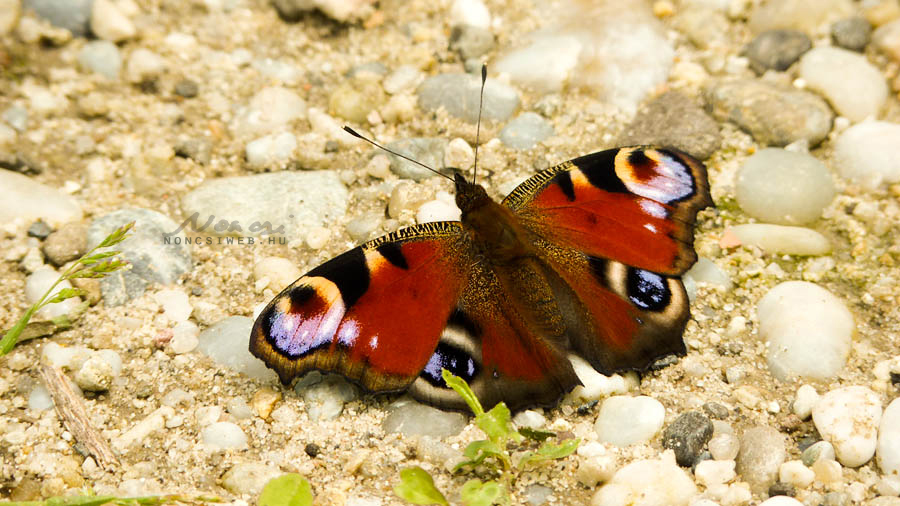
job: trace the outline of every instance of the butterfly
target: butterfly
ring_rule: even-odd
[[[371,392],[409,392],[415,399],[444,409],[465,409],[464,401],[447,387],[440,373],[444,368],[467,381],[483,404],[490,406],[503,400],[512,411],[534,406],[552,406],[580,382],[567,355],[576,353],[605,375],[624,370],[644,370],[663,356],[686,354],[682,335],[690,315],[688,299],[680,277],[698,258],[693,247],[693,227],[698,211],[712,204],[705,165],[686,154],[669,148],[623,147],[589,154],[546,169],[523,182],[498,204],[483,187],[456,173],[454,181],[461,221],[425,222],[370,241],[317,266],[282,291],[261,311],[252,329],[250,351],[277,372],[283,384],[312,370],[338,373]]]

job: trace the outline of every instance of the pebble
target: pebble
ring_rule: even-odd
[[[11,149],[15,143],[17,138],[17,132],[12,127],[0,122],[0,155],[3,155],[3,151],[6,150]],[[4,161],[0,158],[0,162]]]
[[[28,125],[28,111],[24,107],[14,104],[3,111],[2,118],[8,125],[20,133],[25,131]]]
[[[480,76],[461,73],[455,74],[440,74],[426,79],[417,89],[418,105],[427,111],[434,111],[442,107],[451,115],[472,123],[477,122],[481,81]],[[520,104],[519,94],[515,89],[494,79],[489,79],[485,82],[482,115],[483,120],[493,120],[504,121],[510,118]]]
[[[164,312],[164,316],[171,322],[182,322],[187,320],[190,316],[193,310],[187,294],[182,289],[163,289],[153,295],[154,300],[160,305]]]
[[[403,399],[391,404],[388,408],[382,426],[386,433],[398,433],[407,437],[414,436],[427,436],[437,438],[443,438],[458,435],[468,424],[467,418],[461,413],[444,411],[412,400]]]
[[[801,455],[801,460],[804,465],[811,468],[813,465],[821,460],[830,461],[834,461],[836,457],[834,446],[827,441],[818,441],[804,450]]]
[[[713,47],[721,47],[727,44],[727,40],[725,36],[729,29],[728,21],[724,13],[712,7],[694,4],[689,8],[680,9],[672,21],[673,25],[687,36],[691,43],[701,49],[707,49]]]
[[[274,233],[290,238],[303,237],[313,228],[330,225],[334,220],[343,217],[347,209],[349,193],[335,171],[283,172],[209,179],[182,197],[182,210],[186,217],[197,213],[197,224],[202,228],[212,216],[212,225],[202,230],[193,230],[189,227],[186,231],[216,235],[226,235],[257,236]],[[223,221],[225,226],[216,231],[215,225]]]
[[[818,285],[803,281],[788,281],[775,286],[760,300],[757,309],[760,337],[768,343],[767,361],[771,374],[781,381],[789,381],[796,377],[814,380],[825,380],[833,378],[843,369],[850,351],[855,324],[852,315],[842,300]]]
[[[256,136],[287,129],[293,122],[306,117],[307,108],[303,99],[291,90],[280,86],[271,86],[262,89],[251,98],[246,106],[240,107],[229,127],[236,136]]]
[[[817,47],[806,53],[800,60],[799,69],[800,76],[811,90],[818,91],[828,100],[837,113],[855,122],[859,122],[869,117],[876,117],[888,96],[888,87],[884,77],[879,69],[871,64],[865,57],[857,53],[843,49],[831,47]]]
[[[588,487],[593,487],[600,483],[604,483],[610,480],[613,476],[616,470],[616,457],[614,453],[607,450],[605,445],[594,441],[585,442],[578,446],[576,452],[579,458],[578,468],[576,472],[576,479],[582,484]]]
[[[490,27],[491,23],[491,16],[490,12],[482,0],[454,0],[451,5],[449,11],[449,22],[451,26],[466,25],[474,26],[485,29]]]
[[[678,467],[671,452],[664,452],[660,459],[635,461],[619,469],[608,483],[599,489],[591,500],[591,506],[619,506],[630,504],[645,506],[687,506],[692,498],[698,493],[691,477]]]
[[[407,91],[413,90],[421,83],[424,78],[424,74],[417,68],[411,65],[401,65],[385,76],[382,82],[382,86],[387,93],[392,95]]]
[[[523,495],[526,503],[532,506],[538,506],[544,504],[546,504],[551,497],[554,491],[552,488],[534,482],[526,487]]]
[[[713,459],[723,461],[735,460],[740,450],[740,442],[734,434],[726,433],[716,433],[709,441],[707,445]]]
[[[803,385],[798,388],[794,401],[792,403],[792,412],[802,420],[806,420],[811,416],[813,407],[819,401],[820,397],[815,388],[809,385]]]
[[[696,263],[683,275],[690,278],[697,283],[703,283],[720,287],[727,291],[731,289],[733,284],[728,274],[710,260],[701,256]]]
[[[173,328],[173,336],[168,345],[174,354],[183,354],[188,353],[196,349],[199,344],[199,337],[200,329],[195,323],[188,321],[180,321]]]
[[[599,440],[620,447],[624,447],[647,441],[654,437],[662,427],[665,415],[665,409],[659,401],[647,396],[618,396],[610,397],[602,402],[598,417],[594,425]]]
[[[758,74],[762,74],[768,70],[785,71],[813,46],[807,35],[801,31],[777,29],[765,31],[756,36],[744,49],[744,53],[749,60],[751,68]]]
[[[259,58],[251,61],[251,66],[261,74],[273,81],[277,81],[286,85],[292,86],[298,84],[303,76],[303,72],[293,64],[269,58]]]
[[[288,21],[297,21],[303,13],[317,9],[325,15],[337,21],[346,22],[357,20],[368,15],[371,11],[367,8],[371,0],[274,0],[273,3],[279,14]]]
[[[422,223],[440,221],[459,221],[461,216],[461,211],[453,202],[449,202],[445,200],[438,199],[426,202],[420,206],[416,214],[416,223]]]
[[[247,143],[245,150],[245,155],[249,168],[256,170],[264,169],[273,170],[284,169],[292,159],[298,144],[296,136],[289,132],[283,132],[264,136]]]
[[[530,112],[524,112],[506,124],[499,134],[499,138],[505,145],[517,150],[528,150],[554,134],[553,125],[536,113]]]
[[[358,398],[357,388],[341,376],[333,374],[324,375],[313,372],[305,376],[295,385],[294,390],[303,397],[307,413],[311,421],[326,421],[335,419],[341,414],[344,404]]]
[[[78,387],[85,391],[98,392],[103,392],[108,390],[112,384],[115,375],[112,366],[101,356],[97,355],[93,355],[81,365],[81,366],[75,373],[74,380]]]
[[[364,124],[369,123],[369,116],[380,107],[386,98],[382,87],[377,79],[372,78],[372,74],[359,74],[356,79],[339,86],[334,90],[329,98],[329,105],[328,112],[332,115],[355,123]]]
[[[221,486],[233,494],[239,496],[244,494],[257,497],[265,485],[272,479],[281,475],[282,473],[278,468],[270,466],[261,462],[241,462],[236,464],[222,475],[221,480]]]
[[[886,479],[890,478],[896,483],[895,487],[900,484],[900,439],[900,397],[893,399],[884,411],[880,424],[877,443],[877,459],[878,465]]]
[[[125,65],[124,78],[131,83],[139,83],[156,79],[166,68],[168,64],[167,60],[155,52],[142,48],[137,48],[129,56]]]
[[[81,220],[83,215],[82,210],[76,199],[54,188],[35,181],[24,175],[7,170],[0,169],[0,192],[5,196],[0,201],[0,223],[12,223],[17,221],[24,224],[40,219],[55,228],[65,223]]]
[[[694,475],[698,482],[706,487],[730,482],[736,477],[735,468],[736,464],[734,460],[705,460],[698,463],[694,471]]]
[[[547,425],[547,418],[540,412],[532,410],[525,410],[516,414],[513,418],[513,423],[518,427],[524,427],[537,430]]]
[[[42,251],[51,262],[57,266],[61,266],[68,262],[80,257],[86,252],[87,240],[87,229],[82,223],[69,223],[64,225],[47,237],[42,247]]]
[[[453,138],[447,145],[444,155],[444,166],[458,169],[464,173],[468,173],[474,165],[474,150],[463,138]]]
[[[809,34],[815,33],[819,27],[835,20],[851,15],[855,10],[851,0],[781,0],[776,2],[768,2],[757,6],[750,15],[748,25],[753,32],[758,33],[768,30],[782,28],[799,30]]]
[[[839,481],[842,477],[843,471],[840,463],[832,459],[823,459],[819,458],[811,467],[816,475],[816,479],[826,485]]]
[[[214,449],[242,449],[247,447],[248,439],[246,435],[238,425],[230,422],[217,422],[211,424],[203,429],[200,436],[202,443]]]
[[[713,434],[713,424],[706,416],[699,412],[691,411],[680,415],[663,431],[662,442],[663,447],[674,451],[677,463],[683,467],[689,467],[694,464]]]
[[[834,447],[837,460],[843,465],[849,467],[858,467],[869,461],[876,451],[878,425],[882,416],[882,409],[880,397],[868,388],[860,386],[850,386],[832,390],[824,394],[813,410],[813,420],[816,428],[825,440],[831,442]]]
[[[872,31],[872,25],[863,17],[850,17],[835,22],[831,28],[831,37],[834,44],[845,49],[860,52],[869,44]]]
[[[276,377],[275,373],[267,367],[263,361],[249,353],[249,341],[253,319],[241,316],[230,316],[202,331],[198,337],[199,341],[198,350],[209,357],[217,364],[262,381],[274,381]]]
[[[60,273],[49,266],[44,265],[38,268],[25,279],[25,299],[28,304],[35,304],[59,278]],[[49,304],[38,311],[36,315],[48,320],[74,313],[81,303],[80,297],[73,297],[60,302]],[[64,280],[56,286],[51,293],[51,297],[63,289],[72,288],[71,282]]]
[[[542,33],[535,35],[531,35],[532,41],[528,46],[508,53],[501,57],[493,67],[493,71],[507,74],[517,84],[534,89],[542,93],[560,92],[567,80],[574,74],[579,61],[579,56],[583,50],[582,41],[573,36],[562,33]]]
[[[743,210],[752,217],[765,222],[786,225],[803,225],[811,223],[818,219],[835,196],[835,189],[830,171],[823,163],[808,154],[789,151],[777,148],[765,148],[755,153],[746,160],[737,175],[735,187],[737,201]]]
[[[28,409],[37,411],[41,411],[49,409],[55,405],[49,391],[42,385],[35,385],[29,394],[28,399]]]
[[[875,47],[895,61],[900,61],[900,18],[891,22],[881,26],[872,34],[872,42]]]
[[[812,256],[825,255],[831,252],[831,245],[827,238],[815,231],[807,228],[765,224],[744,224],[727,228],[724,235],[731,235],[741,244],[755,246],[770,254],[780,254],[804,256]]]
[[[176,156],[185,158],[189,158],[202,165],[206,165],[210,163],[212,146],[209,140],[201,138],[188,138],[177,141],[174,145],[173,149]]]
[[[834,143],[834,165],[841,176],[857,183],[868,189],[875,189],[883,183],[893,183],[900,182],[900,124],[883,121],[868,121],[850,127],[842,133]]]
[[[491,51],[495,45],[495,39],[493,34],[489,29],[471,25],[456,25],[452,29],[449,42],[451,50],[457,51],[463,60],[480,57]]]
[[[90,31],[90,23],[92,0],[23,0],[23,8],[31,10],[54,25],[69,30],[74,36],[81,37],[87,36]]]
[[[172,235],[168,243],[164,236],[174,233],[180,226],[164,215],[155,211],[141,208],[134,208],[116,211],[94,219],[89,226],[87,236],[88,248],[92,248],[98,244],[116,229],[130,222],[136,222],[128,239],[116,245],[115,249],[121,251],[121,258],[131,263],[131,268],[116,271],[101,280],[101,289],[105,303],[109,306],[120,305],[143,294],[150,283],[166,285],[174,283],[182,274],[191,271],[193,265],[189,246],[185,243],[183,231]]]
[[[628,384],[623,376],[619,374],[614,374],[610,376],[604,375],[595,370],[592,366],[580,357],[569,355],[569,359],[575,372],[582,384],[575,387],[567,397],[576,401],[587,402],[599,400],[614,395],[620,395],[626,393],[629,389]]]
[[[803,489],[811,485],[815,479],[815,473],[800,460],[791,460],[782,464],[779,469],[779,481],[790,484],[800,489]]]
[[[110,80],[117,80],[121,71],[122,65],[122,57],[118,47],[112,42],[105,40],[88,41],[78,54],[78,62],[85,69],[94,72],[103,76]]]
[[[273,290],[279,292],[300,277],[302,273],[294,262],[282,257],[265,257],[255,264],[253,270],[254,278],[259,281],[264,280],[268,280],[267,286]]]
[[[631,122],[618,137],[617,145],[655,145],[672,147],[685,152],[701,160],[709,158],[720,146],[721,138],[718,125],[694,99],[679,91],[669,90],[651,100],[641,107]]]
[[[768,499],[759,504],[762,506],[803,506],[805,504],[791,497],[783,496],[776,496]]]
[[[422,137],[405,139],[390,142],[385,147],[418,161],[423,164],[439,171],[444,168],[445,153],[449,142],[442,138],[426,138]],[[392,154],[388,154],[391,170],[400,177],[420,181],[436,175],[435,173],[413,163]]]
[[[759,79],[716,80],[704,89],[704,98],[713,116],[722,121],[731,121],[752,135],[759,144],[771,146],[784,146],[800,140],[806,140],[810,146],[818,145],[830,132],[834,115],[826,102],[815,94]]]
[[[136,35],[137,31],[131,20],[124,14],[120,10],[112,0],[93,0],[90,24],[92,33],[101,39],[117,42],[132,38]]]
[[[165,427],[166,420],[175,416],[175,410],[169,406],[162,406],[154,411],[138,422],[125,432],[111,441],[113,447],[121,452],[137,444],[141,444],[153,434],[162,431]]]
[[[737,457],[737,470],[742,479],[747,482],[755,493],[763,493],[776,481],[780,465],[785,461],[786,453],[784,436],[775,429],[767,426],[757,426],[746,429],[741,437],[740,450]]]

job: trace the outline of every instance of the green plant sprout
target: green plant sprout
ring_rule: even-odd
[[[310,484],[302,475],[295,473],[288,473],[269,480],[264,487],[257,502],[258,506],[312,506],[313,502],[313,497]]]
[[[35,313],[49,304],[58,303],[71,298],[85,295],[84,291],[78,288],[62,288],[58,292],[52,293],[57,286],[64,281],[80,278],[101,278],[128,265],[127,261],[116,258],[112,258],[122,252],[114,250],[98,252],[98,250],[116,245],[125,240],[134,226],[134,221],[115,230],[95,247],[70,265],[36,303],[29,307],[16,324],[7,331],[0,342],[0,356],[7,354],[11,351],[28,325],[30,320]],[[64,316],[52,322],[58,327],[69,327],[72,323]]]
[[[89,494],[64,497],[54,497],[41,501],[5,502],[3,506],[101,506],[105,505],[126,506],[159,506],[177,504],[196,504],[217,503],[222,502],[220,498],[213,496],[190,497],[179,495],[168,495],[137,497],[120,497],[108,495],[98,496]]]
[[[565,458],[577,449],[581,439],[568,439],[557,445],[547,440],[554,433],[526,429],[516,430],[511,423],[511,413],[502,401],[486,412],[472,390],[465,381],[444,369],[442,375],[444,381],[462,397],[475,416],[475,424],[487,435],[487,439],[474,441],[467,446],[463,453],[465,460],[454,467],[454,473],[467,468],[473,469],[480,466],[500,475],[499,480],[483,481],[477,478],[469,479],[460,490],[460,496],[463,503],[469,506],[490,506],[494,504],[508,505],[512,503],[511,489],[516,479],[516,473],[543,462]],[[394,488],[395,494],[410,503],[424,505],[429,504],[448,505],[447,499],[436,487],[431,476],[419,466],[401,470],[400,481]],[[525,452],[514,462],[508,446],[521,443],[525,438],[540,444],[537,449]]]

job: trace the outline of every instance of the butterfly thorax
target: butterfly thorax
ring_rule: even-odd
[[[460,220],[478,247],[493,263],[509,263],[532,254],[528,235],[510,208],[493,201],[482,186],[467,181],[461,176],[455,177],[456,189],[456,202],[461,211]]]

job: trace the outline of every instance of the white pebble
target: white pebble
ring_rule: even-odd
[[[179,322],[186,321],[190,316],[193,311],[188,296],[183,290],[177,289],[164,289],[154,294],[154,299],[162,308],[164,312],[164,316],[173,322]]]
[[[516,414],[513,420],[517,427],[525,427],[531,429],[539,429],[543,427],[547,424],[547,418],[542,414],[533,410],[526,410]]]
[[[163,429],[167,419],[175,415],[174,408],[167,406],[162,406],[140,421],[136,423],[133,427],[113,440],[112,445],[121,452],[134,444],[141,443],[152,434]]]
[[[699,283],[704,283],[720,287],[725,290],[730,290],[733,284],[728,274],[712,261],[704,257],[700,257],[694,265],[684,275],[689,276]]]
[[[201,439],[204,444],[217,449],[228,449],[230,448],[239,449],[247,447],[247,436],[239,426],[230,422],[216,422],[203,429],[201,433]]]
[[[574,355],[569,355],[569,359],[575,372],[582,384],[575,387],[568,396],[571,399],[590,402],[588,401],[599,400],[612,395],[625,394],[628,390],[624,377],[618,374],[614,374],[610,376],[603,375],[597,371],[588,363],[583,359]]]
[[[582,444],[577,448],[576,452],[579,457],[579,465],[576,475],[576,479],[582,484],[588,487],[594,487],[598,483],[604,483],[610,480],[616,471],[616,457],[614,453],[608,451],[604,445],[595,441],[591,441]]]
[[[265,381],[271,381],[275,379],[275,373],[266,366],[264,362],[249,353],[249,341],[253,320],[249,318],[240,316],[232,316],[218,322],[200,333],[198,350],[211,358],[218,364],[248,375],[249,377]]]
[[[393,95],[405,91],[409,91],[416,87],[424,79],[424,74],[415,67],[411,65],[402,65],[386,76],[382,83],[384,90],[388,93]]]
[[[117,42],[134,37],[136,33],[136,29],[134,25],[128,17],[120,11],[116,4],[110,0],[94,0],[92,7],[90,24],[91,30],[97,37],[114,42]]]
[[[778,285],[769,291],[758,303],[759,333],[762,339],[768,342],[767,360],[771,373],[780,380],[787,381],[794,377],[823,380],[834,377],[844,366],[850,350],[852,335],[855,327],[852,315],[842,301],[828,291],[812,283],[801,281],[789,281]]]
[[[869,389],[861,386],[849,386],[830,391],[824,395],[814,408],[812,416],[816,428],[825,440],[833,444],[838,462],[848,467],[858,467],[869,461],[875,453],[877,441],[877,430],[882,414],[881,402],[879,396]]]
[[[791,484],[798,488],[802,489],[807,487],[812,484],[815,479],[815,475],[814,471],[803,464],[803,462],[798,460],[791,460],[782,464],[779,469],[779,481]]]
[[[239,136],[248,135],[260,135],[282,130],[296,120],[305,117],[307,112],[305,101],[292,91],[280,86],[265,87],[254,95],[246,106],[239,110],[231,126],[232,130]]]
[[[627,465],[617,471],[609,483],[598,490],[591,500],[592,506],[620,506],[630,504],[645,506],[687,506],[690,500],[696,495],[697,491],[692,479],[676,464],[673,451],[665,451],[659,460],[640,460]]]
[[[740,443],[737,437],[731,433],[717,433],[712,437],[708,443],[708,448],[712,456],[715,460],[724,461],[734,460],[737,456],[740,448]]]
[[[797,500],[791,497],[785,496],[776,496],[768,499],[761,503],[760,502],[760,506],[804,506],[804,504]]]
[[[792,411],[802,420],[808,419],[811,415],[813,408],[820,398],[814,387],[804,384],[798,389],[794,400],[792,404]]]
[[[245,154],[248,166],[256,169],[271,168],[280,168],[289,162],[293,157],[298,144],[297,138],[291,133],[287,132],[283,132],[278,134],[267,135],[247,143],[245,150]]]
[[[448,144],[444,156],[444,160],[445,166],[456,168],[466,173],[473,167],[474,161],[474,150],[463,138],[454,138]]]
[[[114,371],[111,365],[99,355],[93,355],[81,365],[74,375],[74,381],[82,390],[94,392],[103,392],[109,389],[115,376]]]
[[[824,459],[818,459],[811,467],[815,474],[817,480],[827,485],[839,481],[842,477],[842,467],[840,463],[834,460]]]
[[[896,487],[900,490],[900,397],[893,400],[884,411],[880,424],[877,445],[877,458],[878,464],[886,478],[893,478]]]
[[[854,121],[861,121],[869,117],[875,117],[888,97],[888,87],[883,74],[862,55],[848,50],[832,47],[821,46],[812,49],[804,54],[799,63],[800,76],[805,80],[809,88],[817,91],[824,95],[838,113]]]
[[[734,234],[741,244],[755,246],[770,254],[783,254],[805,256],[825,255],[831,252],[831,244],[825,236],[814,230],[802,227],[758,223],[756,224],[745,224],[732,226],[725,232]]]
[[[268,280],[268,287],[275,291],[279,292],[299,278],[302,274],[294,262],[282,257],[273,257],[262,258],[253,268],[253,274],[255,279],[260,280],[264,278]]]
[[[843,177],[860,184],[867,189],[874,189],[883,183],[895,183],[900,181],[900,124],[881,121],[868,121],[850,127],[839,136],[834,144],[834,166]]]
[[[331,233],[330,229],[323,227],[314,227],[306,234],[305,241],[309,248],[316,250],[323,248],[331,237]]]
[[[490,28],[491,20],[491,16],[489,10],[481,0],[454,0],[450,8],[449,18],[451,26],[462,25],[469,25],[484,28]]]
[[[421,223],[441,221],[458,221],[461,215],[461,211],[456,205],[448,203],[442,200],[433,200],[424,203],[419,208],[416,215],[416,219],[417,223]]]
[[[704,460],[697,464],[694,473],[698,482],[708,487],[715,484],[723,484],[731,481],[736,477],[735,468],[736,464],[734,460]]]
[[[131,53],[128,59],[125,70],[125,77],[128,82],[136,83],[155,78],[164,71],[167,65],[166,61],[159,55],[147,49],[139,48]]]
[[[623,447],[647,441],[657,434],[663,424],[665,416],[665,409],[659,401],[647,396],[614,396],[603,401],[594,428],[600,441],[610,443],[616,446]]]
[[[36,270],[26,278],[25,285],[25,298],[27,303],[32,304],[36,303],[53,284],[59,278],[60,274],[50,266],[43,266]],[[35,314],[46,319],[51,319],[70,314],[81,304],[81,297],[73,297],[58,303],[49,304]],[[64,288],[71,289],[72,285],[67,281],[62,281],[53,290],[48,298],[50,298]]]
[[[182,354],[191,352],[198,346],[199,342],[198,336],[200,331],[198,326],[194,323],[189,321],[183,321],[176,324],[173,328],[173,336],[169,344],[170,347],[175,354]]]
[[[43,385],[36,385],[29,394],[28,399],[28,409],[40,411],[52,408],[55,405],[49,392]]]

